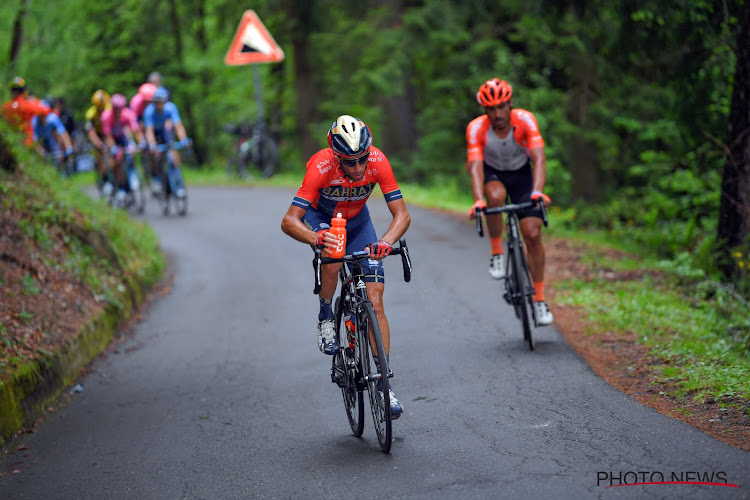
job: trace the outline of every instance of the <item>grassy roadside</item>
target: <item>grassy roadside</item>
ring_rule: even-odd
[[[70,181],[59,177],[54,170],[17,144],[5,142],[3,154],[10,152],[19,165],[16,171],[0,170],[0,444],[23,426],[32,423],[93,358],[101,352],[118,333],[119,325],[129,317],[150,287],[160,279],[166,266],[155,232],[146,224],[130,219],[127,215],[85,195]],[[3,139],[15,136],[2,126]]]

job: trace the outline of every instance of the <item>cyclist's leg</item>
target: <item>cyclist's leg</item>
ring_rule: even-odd
[[[484,191],[487,202],[487,206],[491,208],[504,206],[507,196],[506,182],[503,176],[504,173],[490,167],[485,164],[484,169],[484,178],[485,180]],[[503,227],[503,219],[502,214],[494,214],[486,217],[489,235],[491,239],[501,238]],[[493,254],[498,253],[497,249],[493,246]]]
[[[335,354],[338,350],[338,340],[335,333],[335,322],[333,308],[333,297],[337,287],[338,273],[341,263],[322,265],[321,274],[321,287],[319,295],[320,308],[318,318],[318,340],[320,350],[326,354]],[[315,209],[310,207],[302,218],[302,222],[313,231],[317,231],[330,229],[330,217]]]
[[[544,291],[545,267],[545,250],[542,240],[542,227],[541,210],[537,207],[525,210],[519,212],[520,228],[524,240],[529,268],[535,292],[534,298],[537,321],[541,325],[547,325],[553,323],[553,317],[547,306]],[[525,174],[526,180],[523,184],[523,188],[519,188],[517,193],[510,195],[519,202],[529,201],[532,188],[533,176],[530,164],[519,171]]]

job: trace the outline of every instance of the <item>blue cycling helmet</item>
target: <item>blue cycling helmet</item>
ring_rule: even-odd
[[[158,87],[151,98],[152,102],[167,102],[169,99],[169,91],[164,87]]]

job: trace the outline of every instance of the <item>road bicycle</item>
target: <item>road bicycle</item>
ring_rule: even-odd
[[[187,194],[185,188],[184,182],[180,168],[175,165],[170,154],[168,154],[170,149],[183,149],[176,143],[164,143],[158,144],[152,156],[152,161],[151,165],[156,178],[160,179],[161,190],[155,194],[159,201],[164,215],[170,214],[170,203],[174,203],[178,215],[185,216],[187,212]],[[183,192],[183,196],[176,196],[180,188]],[[168,166],[165,168],[165,161]]]
[[[370,258],[367,250],[352,253],[339,258],[321,257],[321,250],[316,248],[313,263],[315,274],[315,294],[319,293],[321,285],[321,265],[342,262],[349,264],[341,266],[339,276],[342,284],[341,291],[335,302],[335,327],[340,349],[332,358],[331,380],[341,388],[346,414],[354,436],[361,437],[364,429],[364,403],[363,392],[367,390],[374,425],[381,449],[385,453],[390,452],[392,440],[392,418],[387,379],[394,376],[389,367],[379,327],[372,303],[368,298],[364,279],[365,273],[362,262]],[[400,239],[398,247],[394,247],[390,255],[401,255],[405,282],[410,282],[412,269],[406,240]],[[379,371],[372,357],[375,352],[379,358]]]
[[[269,177],[277,172],[279,165],[279,155],[277,143],[267,132],[265,122],[259,121],[252,125],[247,122],[225,125],[224,130],[228,133],[237,136],[234,153],[229,159],[227,168],[230,175],[238,175],[243,178],[247,178],[249,174],[248,170],[251,163],[260,170],[262,177]]]
[[[516,318],[521,320],[523,329],[524,339],[528,343],[530,350],[535,350],[535,343],[531,329],[531,325],[538,327],[533,297],[535,293],[523,244],[519,229],[518,211],[540,206],[544,226],[548,225],[546,210],[544,204],[541,200],[534,200],[515,204],[509,204],[502,207],[475,209],[477,230],[480,237],[484,236],[482,224],[482,216],[507,213],[507,238],[508,256],[506,263],[503,297],[507,303],[513,306]]]

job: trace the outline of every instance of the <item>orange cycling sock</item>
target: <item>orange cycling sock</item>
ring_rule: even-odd
[[[492,255],[503,254],[502,241],[502,237],[498,237],[496,238],[490,237]]]
[[[534,282],[533,284],[535,291],[534,300],[537,301],[545,301],[544,290],[544,281],[540,281],[542,282]]]

